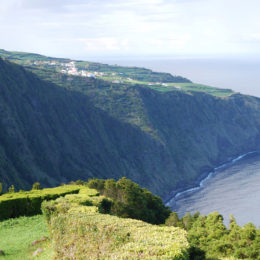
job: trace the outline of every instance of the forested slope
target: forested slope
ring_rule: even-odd
[[[191,185],[201,174],[216,165],[242,153],[260,148],[260,102],[258,98],[236,94],[220,98],[200,92],[184,91],[158,91],[140,85],[115,84],[98,79],[64,75],[54,71],[37,69],[34,74],[17,65],[0,60],[0,180],[7,186],[14,183],[17,188],[26,188],[37,180],[46,186],[77,179],[87,179],[91,177],[108,178],[117,178],[125,176],[146,187],[160,196],[165,196],[177,186]]]
[[[159,157],[164,154],[163,148],[160,143],[144,133],[139,129],[127,123],[119,121],[101,110],[94,107],[86,96],[74,91],[70,91],[40,80],[32,73],[25,71],[22,67],[0,60],[0,179],[4,184],[5,188],[12,184],[17,188],[28,188],[37,180],[47,186],[79,178],[86,179],[90,177],[109,177],[132,176],[141,183],[151,177],[146,175],[149,169],[143,170],[141,159],[145,151],[154,151],[144,156],[146,160],[152,161],[154,157]],[[151,171],[152,181],[156,183],[156,175]],[[161,167],[151,163],[150,169]]]

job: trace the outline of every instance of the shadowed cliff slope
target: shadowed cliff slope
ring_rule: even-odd
[[[0,60],[0,180],[7,186],[13,184],[18,188],[29,188],[32,183],[37,180],[46,186],[80,178],[85,179],[89,177],[101,177],[105,178],[126,176],[131,177],[141,183],[147,182],[148,186],[155,186],[156,182],[160,183],[160,177],[156,175],[164,166],[165,152],[162,145],[136,127],[118,120],[109,116],[104,112],[94,107],[86,96],[76,92],[70,91],[40,80],[32,73],[25,71],[22,67]],[[160,162],[157,166],[152,159],[157,157]],[[143,160],[151,162],[148,166],[144,166]],[[150,152],[145,154],[145,150]]]
[[[80,178],[98,177],[104,178],[125,176],[146,187],[158,195],[165,196],[179,184],[192,184],[202,172],[237,155],[251,150],[260,149],[260,99],[236,94],[223,98],[216,97],[202,93],[181,91],[161,92],[140,86],[131,86],[107,83],[101,80],[92,79],[82,80],[77,77],[57,76],[54,81],[60,86],[43,80],[45,73],[40,79],[34,74],[25,70],[19,66],[0,60],[0,179],[6,186],[12,184],[20,188],[28,188],[36,179],[46,186]]]

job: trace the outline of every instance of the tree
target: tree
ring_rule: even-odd
[[[104,195],[113,199],[116,199],[117,197],[116,181],[113,179],[109,179],[105,181],[104,188]]]
[[[182,221],[183,225],[185,230],[189,230],[192,226],[193,222],[193,219],[190,213],[188,212],[183,216]]]
[[[165,224],[168,226],[172,226],[184,228],[183,227],[182,221],[179,218],[177,213],[175,212],[171,212],[170,216],[167,218]]]
[[[100,194],[112,199],[111,214],[116,215],[122,217],[132,218],[142,220],[154,224],[161,224],[165,223],[166,218],[168,218],[171,212],[168,207],[165,207],[160,197],[152,194],[151,192],[128,179],[124,177],[117,181],[113,179],[102,180],[96,179],[92,179],[88,181],[88,187],[96,189],[100,192]]]
[[[32,187],[32,190],[40,190],[40,183],[39,182],[35,182]]]
[[[99,191],[100,192],[102,192],[104,190],[105,180],[101,179],[90,179],[87,184],[89,188],[95,189]]]
[[[11,185],[8,190],[9,192],[10,193],[14,193],[15,191],[14,185]]]

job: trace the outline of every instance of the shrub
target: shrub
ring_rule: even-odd
[[[106,214],[110,213],[112,202],[111,200],[99,195],[100,194],[96,190],[87,188],[87,187],[82,186],[78,194],[68,194],[55,200],[45,201],[42,204],[42,212],[46,218],[47,222],[49,222],[52,216],[56,216],[61,213],[63,214],[67,212],[83,212],[87,213],[94,212],[100,212]]]
[[[104,189],[105,184],[105,180],[99,179],[90,179],[87,184],[89,188],[95,189],[99,191],[103,191]]]
[[[14,193],[15,191],[14,185],[11,185],[8,190],[9,193]]]
[[[189,259],[188,252],[188,243],[186,239],[186,231],[173,227],[161,227],[149,224],[141,221],[130,219],[124,219],[113,216],[96,213],[85,214],[85,213],[59,214],[51,219],[49,227],[55,246],[55,257],[58,259],[85,259],[86,255],[90,259],[173,259],[184,260]]]
[[[231,216],[229,229],[223,223],[223,217],[218,212],[214,212],[206,216],[199,216],[199,214],[195,214],[192,216],[187,214],[179,220],[183,223],[186,223],[186,227],[188,231],[188,240],[191,246],[190,252],[191,256],[197,256],[193,259],[203,259],[204,251],[208,260],[210,258],[217,259],[227,257],[235,257],[239,259],[260,259],[260,251],[259,247],[260,237],[260,229],[257,229],[251,222],[241,227],[236,223],[235,218]],[[170,223],[171,217],[165,223]],[[176,224],[175,218],[172,223]]]
[[[32,187],[32,190],[40,190],[40,183],[39,182],[35,182]]]
[[[174,227],[163,227],[155,226],[141,221],[130,219],[125,219],[101,213],[109,213],[112,208],[118,212],[122,211],[121,216],[128,211],[126,207],[127,203],[107,198],[99,194],[96,190],[82,186],[78,194],[70,194],[55,200],[42,202],[42,211],[47,220],[51,236],[55,246],[55,258],[60,259],[86,259],[86,255],[88,259],[183,259],[188,259],[188,244],[185,231]],[[129,205],[133,204],[135,198],[130,198],[123,192],[119,194],[124,202],[133,200]],[[126,189],[130,185],[135,187],[138,195],[139,187],[128,182],[121,182],[120,185]],[[148,195],[146,204],[153,205],[153,200],[157,201],[157,197]],[[113,181],[109,181],[107,186],[114,187]],[[112,196],[118,196],[118,192],[114,193],[112,188]],[[95,186],[101,182],[94,182]],[[144,194],[149,191],[143,190]]]
[[[39,214],[41,213],[41,203],[45,200],[50,200],[55,199],[61,196],[65,196],[67,194],[78,193],[81,187],[78,186],[67,185],[61,187],[45,189],[41,190],[34,190],[26,192],[15,192],[3,194],[0,198],[0,220],[1,220],[13,217],[18,217],[24,215],[29,216]]]
[[[85,181],[78,179],[80,180],[75,181],[71,181],[70,184],[71,185],[84,185],[87,183]]]
[[[183,224],[181,220],[180,218],[179,220],[178,214],[175,212],[171,212],[170,216],[166,219],[165,224],[166,225],[168,226],[181,227],[183,228]]]
[[[117,181],[110,179],[106,180],[92,179],[88,181],[88,187],[97,189],[101,194],[113,200],[113,203],[111,207],[111,213],[118,216],[128,218],[132,218],[142,220],[152,224],[164,224],[171,212],[168,207],[165,207],[160,197],[152,194],[151,192],[144,188],[142,188],[137,184],[125,178],[123,178]]]

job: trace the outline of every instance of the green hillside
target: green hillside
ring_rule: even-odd
[[[260,123],[259,119],[260,103],[258,98],[236,94],[224,96],[218,92],[218,97],[202,92],[188,90],[158,91],[144,85],[137,84],[115,83],[94,77],[85,77],[69,75],[57,71],[49,65],[45,68],[28,66],[22,67],[6,61],[0,60],[0,173],[0,181],[4,183],[5,190],[13,183],[16,189],[27,189],[37,180],[45,187],[80,178],[86,180],[93,177],[106,178],[118,178],[125,176],[148,188],[156,194],[164,197],[177,187],[187,187],[195,182],[202,173],[223,162],[238,155],[260,147],[259,137]],[[46,57],[24,54],[26,63],[35,58],[46,61]],[[188,89],[190,83],[177,83]],[[19,52],[19,58],[23,61]]]
[[[154,147],[161,145],[157,142],[151,142],[151,137],[147,135],[134,126],[111,117],[106,113],[94,107],[88,97],[78,92],[68,90],[40,80],[33,74],[26,71],[21,67],[0,60],[0,103],[1,109],[0,126],[0,179],[4,184],[4,190],[13,183],[16,189],[28,189],[34,181],[39,181],[44,186],[54,185],[79,178],[86,179],[90,177],[111,177],[132,176],[139,179],[139,183],[146,178],[139,161],[134,158],[140,158],[143,150],[150,150]],[[149,160],[153,157],[148,154]],[[159,155],[159,150],[154,153]],[[133,141],[127,142],[128,138]]]

